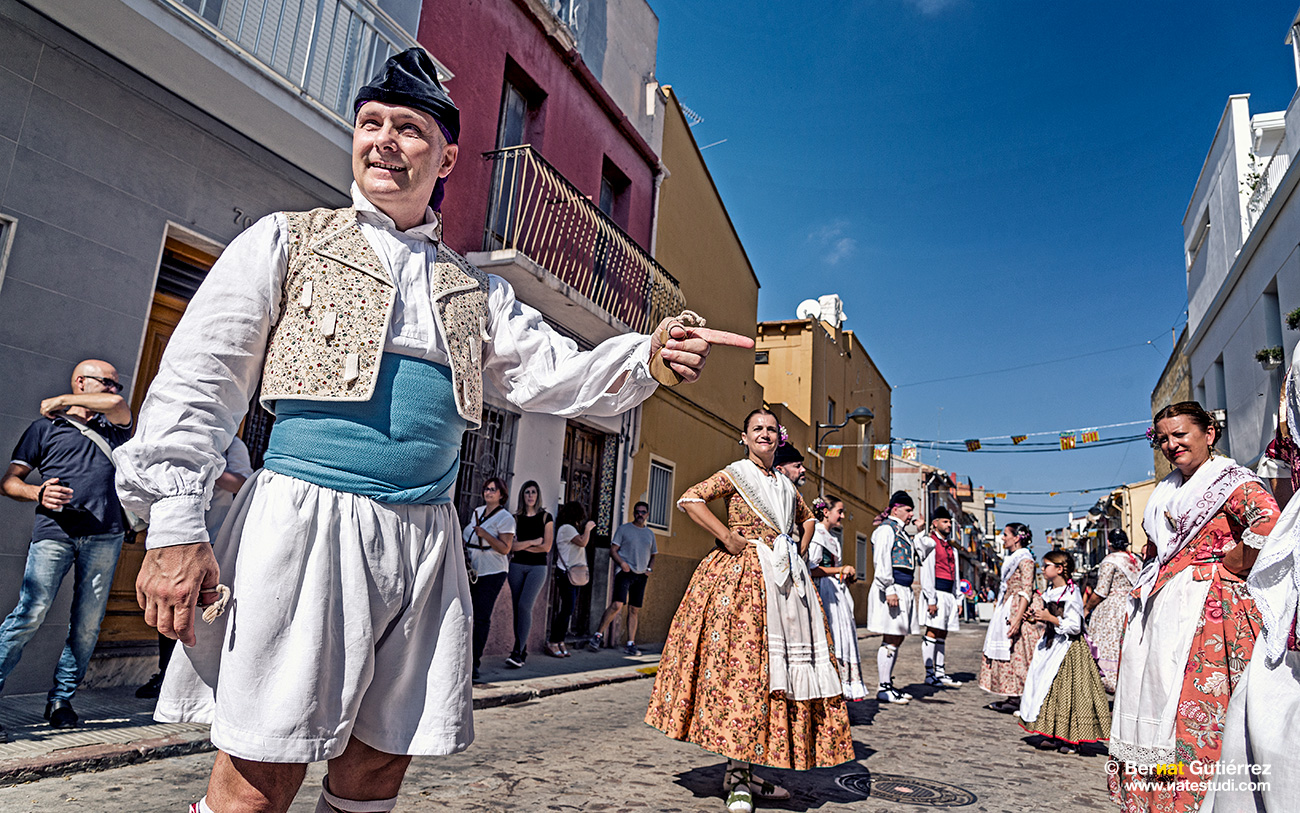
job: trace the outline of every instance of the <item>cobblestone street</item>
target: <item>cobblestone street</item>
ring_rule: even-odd
[[[640,680],[476,712],[477,742],[467,752],[453,757],[417,759],[411,768],[398,809],[479,812],[549,810],[604,811],[724,811],[718,792],[723,760],[691,745],[672,741],[641,723],[652,681]],[[773,770],[765,773],[793,790],[794,799],[759,809],[840,811],[921,811],[954,806],[963,801],[958,791],[945,803],[923,805],[900,803],[887,775],[940,782],[975,796],[957,809],[972,811],[1107,810],[1103,757],[1042,753],[1030,747],[1012,719],[980,708],[991,698],[974,685],[984,626],[970,625],[949,640],[950,671],[969,683],[960,689],[935,692],[923,688],[918,640],[910,637],[903,647],[897,677],[917,697],[910,705],[880,707],[874,700],[851,705],[857,761],[834,768],[801,773]],[[179,813],[202,794],[213,755],[197,754],[0,789],[0,809],[11,812],[69,810],[73,801],[96,813]],[[292,811],[312,813],[324,765],[313,766]],[[866,665],[873,667],[877,638],[862,639]]]

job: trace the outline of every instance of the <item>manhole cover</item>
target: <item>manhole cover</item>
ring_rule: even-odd
[[[968,791],[953,785],[912,777],[884,774],[855,773],[838,777],[835,782],[846,790],[869,798],[933,807],[960,807],[974,803],[978,798]]]

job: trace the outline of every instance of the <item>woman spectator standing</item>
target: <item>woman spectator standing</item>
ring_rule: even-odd
[[[698,566],[670,626],[645,721],[674,739],[692,742],[728,758],[723,787],[730,813],[751,813],[754,798],[789,799],[790,792],[753,774],[753,764],[799,770],[838,765],[854,758],[847,711],[820,607],[795,535],[807,546],[813,530],[814,519],[789,479],[772,470],[780,429],[772,412],[758,408],[744,419],[742,441],[749,454],[681,495],[677,506],[721,542]],[[728,520],[724,526],[705,504],[715,499],[725,500]]]
[[[1085,612],[1089,614],[1087,627],[1088,637],[1096,649],[1097,663],[1101,673],[1102,684],[1107,692],[1115,692],[1120,649],[1131,590],[1138,576],[1140,565],[1138,558],[1128,550],[1130,542],[1126,533],[1120,529],[1112,529],[1108,534],[1110,552],[1102,561],[1099,567],[1096,586],[1086,601]]]
[[[1125,810],[1193,811],[1199,808],[1222,748],[1222,726],[1230,695],[1251,657],[1262,619],[1244,581],[1279,514],[1277,505],[1256,474],[1213,451],[1220,432],[1213,418],[1197,402],[1188,401],[1165,407],[1156,414],[1151,438],[1175,468],[1154,490],[1145,509],[1143,527],[1150,541],[1134,592],[1136,601],[1123,638],[1110,743],[1113,766],[1107,775],[1111,797]],[[1156,767],[1176,763],[1192,764],[1191,779],[1156,775]]]
[[[853,599],[847,587],[856,580],[855,567],[843,563],[842,540],[834,532],[841,531],[844,511],[843,500],[829,496],[815,498],[812,509],[817,522],[807,556],[811,575],[815,580],[832,637],[844,695],[847,700],[861,700],[867,697],[867,690],[862,678]]]
[[[491,617],[498,594],[507,577],[509,565],[509,554],[515,537],[516,521],[507,509],[507,494],[505,482],[493,476],[483,486],[484,505],[474,510],[462,536],[469,554],[473,616],[473,680],[479,680],[479,666],[490,628]]]
[[[547,652],[554,657],[570,657],[565,641],[580,587],[590,579],[585,550],[589,540],[590,534],[596,523],[585,518],[585,511],[580,502],[568,502],[560,508],[557,520],[558,529],[555,537],[556,559],[556,583],[560,598],[551,619],[551,629]]]
[[[549,554],[553,543],[555,526],[553,519],[541,506],[540,487],[536,481],[529,480],[521,487],[517,503],[520,512],[516,516],[516,537],[513,544],[508,579],[512,600],[513,613],[514,647],[505,664],[511,668],[521,668],[525,663],[535,604],[546,583]]]
[[[1035,598],[1035,561],[1029,548],[1033,533],[1023,523],[1009,523],[1003,530],[1001,540],[1007,553],[1001,568],[1001,585],[995,609],[986,633],[983,663],[979,678],[980,688],[992,693],[1009,695],[1004,701],[989,703],[986,708],[1004,713],[1011,713],[1017,710],[1035,648],[1044,631],[1042,625],[1026,616]],[[1036,610],[1042,605],[1038,600]]]

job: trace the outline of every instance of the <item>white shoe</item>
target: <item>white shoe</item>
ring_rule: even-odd
[[[944,673],[940,672],[937,676],[939,682],[944,686],[952,688],[956,688],[963,685],[963,683],[952,678]]]
[[[877,700],[882,703],[899,704],[908,704],[911,698],[902,693],[898,692],[891,684],[881,684],[877,693]]]

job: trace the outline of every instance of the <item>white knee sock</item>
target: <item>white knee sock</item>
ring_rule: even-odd
[[[946,674],[945,669],[945,657],[946,639],[936,639],[934,646],[934,655],[935,673],[941,675]]]
[[[321,795],[318,801],[315,813],[389,813],[395,809],[397,801],[397,797],[382,800],[368,801],[359,801],[344,799],[336,796],[328,791],[327,776],[322,783]]]
[[[923,663],[927,676],[933,676],[936,671],[936,639],[927,634],[923,636],[921,644],[921,649],[923,657]]]
[[[887,684],[892,682],[892,673],[898,650],[897,645],[887,644],[882,644],[878,650],[877,660],[878,666],[879,683],[882,685]]]
[[[191,806],[189,813],[214,813],[214,811],[207,805],[205,796]]]

